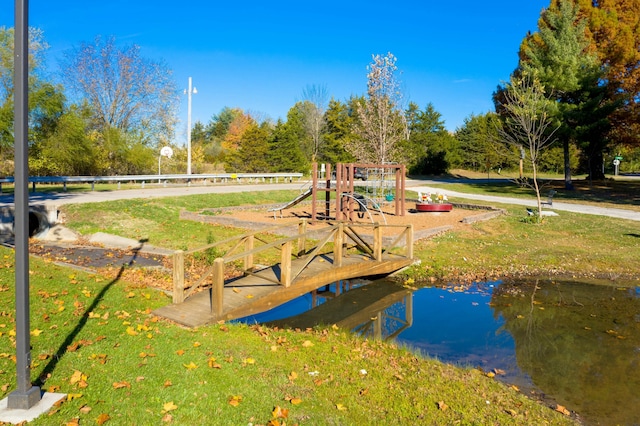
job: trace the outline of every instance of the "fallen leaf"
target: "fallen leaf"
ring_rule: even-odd
[[[172,411],[177,409],[178,408],[177,405],[175,405],[173,401],[169,402],[168,402],[163,405],[163,410],[166,412]]]
[[[88,377],[78,370],[75,370],[70,379],[70,384],[74,385],[83,381],[86,381]]]
[[[179,356],[180,356],[184,355],[185,351],[181,349],[177,351],[176,350],[176,354]]]
[[[439,410],[440,409],[442,411],[446,411],[448,409],[448,405],[443,401],[439,401],[437,404]]]
[[[79,424],[80,419],[79,418],[75,418],[65,423],[65,426],[79,426],[80,422]]]
[[[555,409],[557,411],[563,414],[568,416],[570,415],[570,411],[563,406],[558,404]]]
[[[288,418],[288,414],[289,410],[287,409],[281,408],[280,406],[276,406],[272,412],[273,419],[274,418]]]
[[[293,371],[288,375],[288,379],[291,381],[292,381],[298,378],[298,374],[294,371]]]
[[[347,410],[346,406],[345,406],[342,404],[338,403],[337,405],[336,403],[336,408],[340,411],[345,411]]]
[[[216,358],[212,357],[210,357],[207,363],[210,368],[212,368],[221,369],[223,367],[218,363],[216,362]]]
[[[99,425],[101,425],[105,423],[109,420],[110,420],[110,416],[108,414],[104,413],[103,413],[96,419],[96,423]]]
[[[171,414],[167,413],[162,418],[162,422],[167,423],[169,423],[173,421],[173,416]]]
[[[114,389],[129,388],[131,388],[131,386],[129,382],[125,381],[120,381],[122,382],[114,382],[112,386],[113,386]]]
[[[36,337],[40,335],[43,331],[44,330],[35,329],[30,332],[30,333],[32,336],[36,336]]]
[[[198,367],[193,361],[188,364],[183,364],[184,367],[189,370],[193,370],[198,368]]]
[[[171,380],[166,380],[163,385],[166,388],[172,386],[172,384]]]
[[[305,347],[313,347],[314,345],[311,341],[307,340],[303,342],[302,346]]]
[[[86,405],[85,405],[81,407],[79,411],[84,414],[88,414],[93,409],[90,406]]]
[[[293,398],[290,400],[291,404],[296,405],[300,404],[301,402],[302,404],[302,399],[298,398]]]
[[[236,407],[239,405],[242,400],[242,396],[238,395],[236,395],[231,397],[230,396],[228,403],[229,401],[229,404],[235,407]]]

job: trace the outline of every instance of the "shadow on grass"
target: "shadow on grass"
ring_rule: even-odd
[[[90,306],[84,312],[77,325],[67,336],[46,366],[45,366],[36,382],[33,385],[42,387],[50,374],[52,374],[61,358],[67,353],[69,348],[85,326],[89,318],[89,314],[97,307],[111,287],[119,281],[126,268],[132,266],[144,244],[148,239],[139,240],[140,245],[132,250],[133,256],[129,262],[121,266],[115,278],[105,285],[96,296]]]

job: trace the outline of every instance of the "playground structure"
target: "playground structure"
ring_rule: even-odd
[[[311,196],[312,202],[311,221],[326,220],[334,219],[338,221],[355,221],[357,217],[362,220],[366,213],[373,223],[372,212],[378,212],[382,217],[382,221],[386,223],[381,206],[392,203],[394,207],[393,215],[404,216],[405,212],[405,166],[400,164],[388,164],[338,163],[333,171],[331,164],[322,164],[319,169],[317,162],[312,164],[311,184],[303,190],[298,197],[286,204],[269,210],[275,213],[292,207]],[[356,174],[363,180],[357,187],[361,192],[356,192]]]

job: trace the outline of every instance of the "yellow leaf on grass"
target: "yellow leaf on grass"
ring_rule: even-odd
[[[336,403],[336,407],[339,411],[343,411],[347,410],[347,407],[342,404],[338,403],[337,405]]]
[[[84,374],[80,371],[79,370],[75,370],[70,379],[70,384],[74,385],[75,384],[79,383],[88,379],[88,376]]]
[[[570,415],[570,411],[563,406],[558,404],[555,409],[557,411],[563,414],[568,416]]]
[[[439,401],[437,404],[438,408],[443,411],[447,410],[448,409],[448,405],[443,401]]]
[[[67,401],[71,401],[75,399],[81,398],[83,395],[84,394],[76,393],[70,393],[68,394],[67,395]]]
[[[312,341],[307,340],[303,342],[302,346],[305,347],[311,347],[315,345],[311,342]]]
[[[235,407],[237,407],[240,403],[242,400],[242,396],[238,395],[234,395],[229,398],[229,404]]]
[[[289,410],[287,409],[281,408],[280,406],[276,406],[272,412],[272,416],[277,419],[278,418],[287,418]]]
[[[255,364],[255,359],[251,358],[247,358],[242,361],[246,364],[252,365]]]
[[[44,330],[35,329],[30,332],[30,333],[32,336],[36,336],[36,337],[40,335],[43,331]]]
[[[301,402],[302,404],[302,399],[298,398],[293,398],[290,400],[291,404],[296,405],[300,404]]]
[[[135,331],[133,327],[129,326],[128,328],[127,326],[126,332],[127,334],[132,336],[136,336],[138,333],[139,332]]]
[[[172,411],[177,409],[178,408],[177,405],[175,405],[173,401],[169,402],[168,402],[163,405],[163,410],[166,412]]]
[[[184,355],[185,351],[181,349],[177,351],[176,350],[176,354],[179,356],[180,356]]]
[[[288,379],[291,381],[292,381],[298,378],[298,374],[294,371],[293,371],[288,375]]]
[[[198,368],[198,366],[193,362],[188,363],[190,364],[183,364],[183,366],[189,370],[193,370]]]

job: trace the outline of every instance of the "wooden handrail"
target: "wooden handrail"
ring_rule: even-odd
[[[335,267],[341,267],[343,262],[345,237],[349,238],[360,251],[377,261],[381,261],[383,255],[405,238],[405,257],[413,259],[413,225],[383,225],[379,224],[342,222],[309,231],[305,219],[297,222],[298,228],[298,235],[286,237],[255,247],[256,234],[258,234],[296,225],[291,223],[254,231],[195,249],[184,251],[176,251],[174,255],[174,271],[173,275],[174,287],[173,303],[180,303],[209,277],[213,276],[212,298],[222,297],[224,285],[224,268],[226,264],[243,259],[243,273],[260,276],[259,272],[253,271],[255,255],[271,249],[280,250],[280,278],[277,284],[289,287],[315,257],[319,255],[329,242],[333,241],[333,258]],[[184,255],[235,242],[234,246],[222,256],[215,259],[213,265],[189,290],[185,297],[184,262]],[[385,250],[382,232],[384,228],[399,228],[403,229]],[[328,232],[309,252],[305,248],[307,236],[317,233]],[[354,228],[368,228],[373,230],[373,245],[368,244]],[[304,262],[294,272],[291,261],[293,256],[305,258]],[[222,309],[222,301],[215,300],[212,304],[212,310],[215,315]],[[296,253],[293,252],[293,242],[297,241]],[[234,252],[244,245],[244,252]]]

